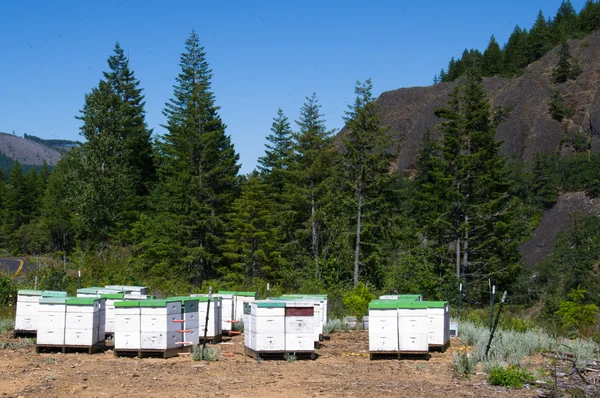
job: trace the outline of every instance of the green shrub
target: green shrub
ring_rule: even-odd
[[[492,368],[489,374],[488,382],[492,385],[500,386],[510,388],[519,389],[523,387],[523,384],[532,378],[532,374],[525,369],[516,366],[509,366],[508,368],[500,367],[496,367]]]
[[[15,284],[9,276],[5,273],[0,273],[0,304],[1,306],[9,304],[9,299],[11,295],[14,299],[17,294],[17,288]]]
[[[561,323],[564,332],[573,337],[577,334],[581,334],[588,337],[590,336],[593,325],[594,326],[598,312],[598,307],[594,304],[584,304],[586,290],[579,288],[572,289],[568,295],[568,300],[561,300],[557,314],[559,316]]]
[[[10,317],[0,317],[0,333],[5,333],[13,330],[14,328],[14,318]]]
[[[220,357],[220,351],[217,347],[207,344],[203,350],[203,345],[194,345],[190,356],[193,361],[199,361],[203,360],[208,361],[217,361]]]
[[[373,300],[376,296],[368,289],[364,283],[359,283],[358,285],[347,292],[343,296],[342,301],[345,308],[350,314],[359,318],[367,314],[369,302]]]
[[[323,328],[323,333],[327,335],[336,331],[344,329],[343,328],[343,322],[339,319],[329,319]]]

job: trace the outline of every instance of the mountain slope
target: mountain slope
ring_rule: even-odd
[[[1,154],[13,160],[17,160],[24,165],[42,165],[44,161],[50,166],[54,166],[58,161],[60,157],[60,153],[56,150],[39,143],[19,137],[7,134],[0,133],[0,154]]]
[[[572,40],[568,42],[572,58],[577,61],[583,72],[574,80],[558,85],[551,82],[552,70],[558,62],[558,48],[553,49],[540,60],[530,65],[520,77],[514,79],[484,78],[483,83],[492,106],[504,106],[511,110],[507,118],[497,127],[496,139],[504,141],[503,148],[504,153],[530,163],[538,153],[570,152],[571,148],[562,142],[565,132],[580,131],[588,135],[593,153],[600,151],[600,31],[580,40]],[[434,138],[440,136],[435,127],[441,120],[434,115],[435,110],[446,105],[453,89],[459,82],[443,83],[428,87],[403,88],[382,93],[376,102],[381,112],[382,122],[390,127],[394,135],[394,145],[391,149],[396,155],[396,167],[403,170],[413,169],[424,132],[429,128]],[[572,117],[559,122],[551,118],[548,107],[553,90],[558,90],[564,98],[566,106],[576,111]],[[345,129],[339,133],[345,134]]]

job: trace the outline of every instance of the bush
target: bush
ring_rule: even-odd
[[[453,361],[455,373],[459,376],[467,376],[475,373],[477,362],[478,362],[476,356],[469,352],[465,351],[460,351],[453,354]]]
[[[323,333],[327,335],[336,331],[344,329],[343,328],[343,322],[339,319],[329,319],[323,328]]]
[[[510,388],[519,389],[523,387],[523,384],[532,378],[532,374],[525,369],[515,366],[509,366],[508,368],[500,367],[496,367],[492,368],[489,375],[488,382],[492,385]]]
[[[6,305],[9,303],[9,299],[12,294],[12,298],[16,298],[17,292],[17,288],[15,284],[8,275],[4,273],[0,273],[0,305]]]
[[[584,304],[586,290],[579,288],[576,289],[572,289],[568,295],[568,300],[563,300],[560,302],[559,309],[556,314],[560,317],[562,327],[564,332],[573,337],[577,334],[581,334],[587,337],[590,336],[592,327],[595,323],[598,312],[598,307],[594,304]]]
[[[5,333],[13,330],[14,328],[14,318],[10,317],[0,317],[0,333]]]
[[[203,360],[208,361],[217,361],[220,357],[220,351],[217,347],[207,344],[203,350],[203,345],[194,345],[191,353],[191,357],[193,361],[199,361]]]
[[[347,292],[343,296],[342,301],[345,308],[350,314],[358,318],[367,315],[369,302],[373,300],[376,296],[372,293],[369,290],[364,283],[359,283],[358,285]]]

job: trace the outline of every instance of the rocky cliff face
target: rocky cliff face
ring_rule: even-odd
[[[568,144],[561,144],[561,140],[567,132],[578,131],[587,135],[591,140],[593,153],[600,152],[600,32],[596,32],[583,40],[569,40],[570,55],[581,67],[582,73],[575,79],[559,85],[552,83],[552,71],[558,61],[558,48],[554,49],[540,60],[530,65],[520,77],[512,79],[494,78],[482,79],[492,107],[503,106],[512,108],[510,114],[497,128],[496,137],[504,142],[503,150],[506,154],[530,163],[537,153],[572,152]],[[452,90],[461,81],[426,87],[403,88],[383,93],[377,100],[383,123],[391,128],[395,138],[392,150],[396,155],[396,168],[403,170],[413,170],[424,131],[430,129],[434,138],[440,136],[435,127],[441,121],[434,114],[435,110],[445,106]],[[575,111],[573,116],[560,122],[552,119],[548,109],[552,90],[558,90],[564,98],[565,105]]]

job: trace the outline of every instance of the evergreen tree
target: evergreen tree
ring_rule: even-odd
[[[226,233],[227,237],[224,246],[224,257],[230,263],[221,269],[222,277],[231,289],[241,289],[251,286],[254,278],[262,278],[274,284],[280,281],[280,271],[284,261],[279,250],[278,240],[279,234],[276,220],[277,214],[273,210],[275,205],[268,196],[266,187],[260,180],[257,174],[250,176],[245,183],[240,197],[234,201],[230,218],[230,232]]]
[[[572,66],[569,61],[570,57],[569,47],[566,41],[561,44],[559,55],[559,61],[553,71],[552,81],[556,84],[560,84],[566,82],[572,74]]]
[[[576,33],[577,25],[577,13],[569,0],[563,0],[554,18],[551,28],[553,43],[554,46],[572,37]]]
[[[322,211],[327,189],[326,182],[330,176],[332,163],[331,132],[326,129],[325,123],[315,93],[311,97],[307,97],[305,102],[300,111],[300,119],[296,121],[300,130],[293,135],[294,162],[291,171],[289,188],[286,201],[289,205],[291,210],[292,241],[296,243],[301,262],[305,262],[310,273],[309,277],[319,280],[321,276],[320,256],[322,247],[323,235],[323,216]],[[308,259],[304,253],[309,253]]]
[[[225,126],[220,117],[211,88],[212,73],[209,67],[204,50],[200,45],[198,35],[193,30],[185,44],[185,51],[180,58],[181,71],[177,77],[173,96],[165,106],[164,114],[167,118],[166,133],[159,144],[160,156],[159,179],[155,205],[158,213],[153,222],[168,222],[164,237],[154,235],[163,233],[159,227],[153,227],[144,235],[149,242],[166,241],[165,251],[156,261],[169,267],[182,262],[188,280],[193,283],[215,276],[221,260],[221,249],[225,236],[227,217],[238,192],[238,157],[229,136],[225,134]],[[174,253],[180,258],[172,257]]]
[[[278,109],[277,116],[273,121],[271,129],[271,134],[266,138],[270,143],[266,145],[265,155],[258,160],[259,165],[259,169],[267,183],[274,188],[274,190],[278,195],[282,194],[286,179],[286,174],[290,167],[292,160],[293,149],[292,148],[292,131],[288,119],[284,114],[282,109]]]
[[[523,68],[527,66],[527,49],[528,45],[527,40],[527,31],[521,28],[517,25],[510,36],[507,43],[504,48],[504,72],[509,75],[513,75],[519,72]]]
[[[144,98],[139,80],[135,78],[134,72],[129,68],[129,61],[118,41],[114,48],[114,54],[108,58],[109,71],[104,73],[104,77],[122,101],[121,111],[124,119],[123,134],[121,138],[124,142],[124,149],[127,156],[127,169],[131,174],[136,196],[140,198],[148,194],[150,185],[155,179],[155,170],[151,138],[152,132],[147,126],[145,121]]]
[[[539,60],[542,56],[546,54],[551,47],[551,39],[549,29],[543,14],[541,10],[540,10],[537,18],[531,30],[530,30],[528,39],[527,58],[529,63]]]
[[[482,300],[476,294],[484,281],[491,277],[499,286],[505,286],[512,281],[518,268],[518,240],[519,231],[515,224],[514,204],[506,196],[508,186],[504,167],[505,159],[500,153],[500,143],[493,138],[498,120],[491,112],[480,79],[470,74],[464,86],[458,86],[453,92],[446,108],[437,111],[438,115],[446,120],[438,127],[443,134],[440,143],[440,156],[445,167],[439,179],[443,185],[437,192],[447,189],[443,194],[444,200],[452,206],[452,211],[443,212],[447,232],[443,234],[445,240],[436,242],[437,247],[453,248],[456,268],[462,279],[470,285],[473,300]],[[451,256],[446,256],[444,261],[448,261]]]
[[[494,36],[492,35],[488,46],[483,55],[482,64],[482,75],[485,76],[490,77],[498,75],[501,71],[502,65],[502,52]]]
[[[600,29],[600,4],[596,1],[590,0],[586,0],[585,4],[578,16],[578,29],[582,32],[588,34],[597,30]]]
[[[344,147],[343,168],[347,174],[347,180],[351,187],[355,213],[353,220],[355,227],[355,245],[353,281],[356,287],[359,281],[361,266],[367,266],[368,274],[373,275],[381,261],[381,246],[383,235],[380,230],[386,223],[382,196],[390,181],[389,174],[392,158],[388,151],[392,141],[389,129],[380,126],[381,122],[372,94],[372,84],[370,78],[363,83],[357,82],[355,88],[356,98],[354,104],[349,106],[345,119],[348,132],[343,139]]]

